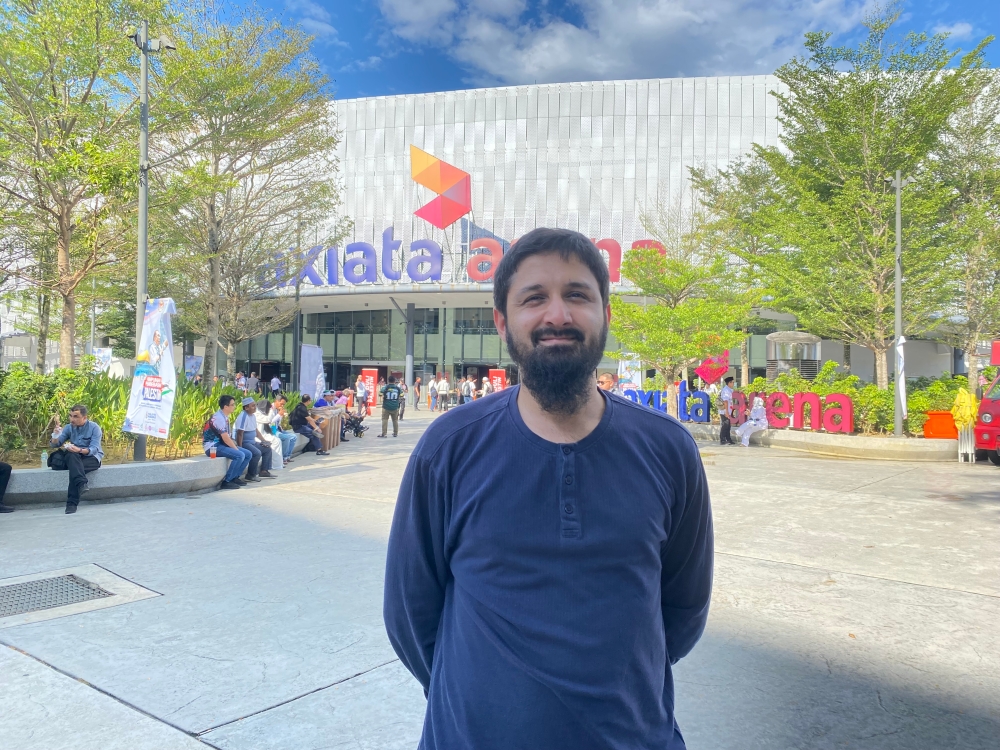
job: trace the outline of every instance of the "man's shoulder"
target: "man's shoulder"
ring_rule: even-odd
[[[623,416],[618,425],[619,431],[630,431],[635,430],[648,434],[654,434],[673,442],[679,442],[696,446],[693,436],[681,422],[667,413],[641,405],[623,396],[609,392],[608,396],[614,403],[619,415]]]
[[[454,445],[462,447],[463,451],[473,442],[477,443],[485,437],[498,437],[492,425],[504,418],[508,403],[508,394],[472,401],[443,413],[434,419],[424,433],[414,454],[428,460]]]

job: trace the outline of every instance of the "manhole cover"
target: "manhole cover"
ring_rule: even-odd
[[[114,596],[112,592],[107,591],[99,586],[75,575],[70,574],[20,583],[0,586],[0,618]]]

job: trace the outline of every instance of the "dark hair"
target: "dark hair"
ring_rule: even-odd
[[[236,400],[232,395],[224,394],[219,397],[218,402],[219,408],[222,409],[232,402]]]
[[[70,408],[70,412],[78,412],[82,416],[86,417],[88,414],[88,409],[86,405],[81,403],[77,403]]]
[[[723,379],[725,384],[729,384],[730,382],[734,381],[734,377],[733,376],[729,376]]]
[[[395,376],[390,375],[388,378],[388,382],[389,384],[393,384],[397,381],[396,380]]]
[[[310,395],[306,393],[307,394],[302,394],[301,399],[300,399],[302,403],[306,403],[312,400],[311,396]]]
[[[493,282],[494,307],[506,317],[507,301],[512,279],[522,261],[531,256],[545,253],[556,252],[565,260],[573,256],[585,264],[594,276],[598,284],[604,305],[608,304],[610,291],[610,279],[606,262],[594,243],[582,234],[572,230],[540,227],[530,231],[516,242],[505,254],[495,270]]]

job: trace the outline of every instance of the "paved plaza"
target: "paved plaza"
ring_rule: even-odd
[[[326,457],[302,456],[279,479],[232,492],[83,506],[74,517],[57,508],[31,509],[0,517],[0,579],[93,563],[158,595],[128,603],[50,620],[0,628],[0,748],[7,750],[195,750],[318,750],[322,748],[416,748],[423,712],[423,691],[396,660],[381,623],[382,581],[386,544],[396,493],[405,464],[429,416],[410,411],[397,439],[376,440],[377,426]],[[714,506],[717,550],[713,604],[706,635],[676,669],[677,717],[691,750],[811,749],[996,750],[1000,737],[1000,470],[986,463],[973,466],[823,459],[779,450],[702,446]]]

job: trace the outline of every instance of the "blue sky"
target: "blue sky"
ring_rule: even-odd
[[[856,39],[870,0],[352,0],[257,0],[268,13],[299,24],[316,37],[314,52],[335,84],[337,99],[539,82],[768,73],[799,51],[806,30],[831,30],[843,44]],[[988,34],[1000,34],[1000,2],[996,0],[908,0],[901,3],[900,30],[951,32],[951,44],[968,50]],[[987,55],[991,64],[1000,68],[1000,43],[994,42]]]

